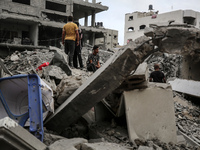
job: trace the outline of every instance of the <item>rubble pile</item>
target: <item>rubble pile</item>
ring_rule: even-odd
[[[12,72],[13,75],[22,74],[31,74],[36,73],[36,68],[40,66],[42,64],[46,62],[50,62],[54,54],[54,52],[50,52],[50,51],[45,49],[41,50],[37,50],[37,49],[33,51],[22,51],[24,52],[15,51],[12,55],[8,56],[4,59],[4,64],[7,68],[8,70]]]
[[[199,106],[198,106],[194,104],[190,101],[186,100],[181,94],[174,92],[175,99],[174,97],[175,102],[175,106],[176,122],[178,128],[181,132],[185,134],[197,143],[200,144],[200,115]]]
[[[159,64],[161,69],[160,70],[164,73],[166,78],[168,79],[174,77],[172,78],[177,77],[177,79],[180,75],[180,71],[181,67],[182,57],[181,55],[174,54],[162,53],[158,52],[153,54],[148,58],[147,57],[146,61],[148,64],[149,69],[149,73],[152,73],[150,72],[154,71],[154,67],[153,69],[154,64]]]
[[[100,63],[101,64],[103,64],[115,53],[107,51],[100,49],[99,48]],[[92,47],[83,47],[82,50],[82,54],[83,64],[86,64],[87,58],[88,60],[88,56],[91,52],[92,54]]]
[[[149,150],[198,150],[199,147],[197,146],[188,145],[185,140],[181,141],[176,144],[169,142],[171,143],[165,143],[156,138],[154,138],[149,140],[137,139],[133,141],[135,142],[130,142],[128,136],[127,130],[125,126],[118,125],[116,122],[114,127],[113,124],[109,122],[101,122],[97,124],[93,124],[91,127],[92,130],[95,131],[98,137],[99,141],[106,141],[118,144],[124,147],[124,148],[136,150],[141,150],[142,148],[146,150],[146,149]]]

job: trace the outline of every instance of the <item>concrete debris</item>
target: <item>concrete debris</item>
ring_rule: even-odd
[[[139,146],[138,150],[153,150],[152,146],[151,148],[146,146],[145,146]]]
[[[60,105],[61,104],[72,95],[73,92],[74,94],[74,90],[75,91],[81,86],[84,81],[86,81],[89,76],[86,72],[81,70],[77,71],[77,69],[74,69],[73,71],[73,75],[71,76],[67,76],[63,77],[61,81],[58,85],[56,90],[57,94],[56,93],[57,101]]]
[[[68,64],[67,57],[67,56],[64,51],[61,50],[55,47],[52,47],[51,45],[50,50],[51,50],[55,52],[55,53],[52,59],[51,60],[50,65],[55,65],[63,69],[63,70],[67,75],[71,75],[71,73],[72,75],[71,70]]]
[[[55,112],[45,123],[46,127],[52,130],[56,130],[57,132],[61,132],[65,128],[76,121],[96,104],[104,98],[121,84],[126,77],[132,70],[136,69],[139,64],[144,61],[145,57],[153,52],[153,47],[149,41],[151,40],[146,37],[141,37],[140,42],[135,42],[131,43],[116,53],[99,69],[75,92],[58,108]]]
[[[86,139],[78,138],[74,139],[62,139],[55,142],[48,147],[49,150],[78,150],[76,149],[80,150],[84,150],[79,148],[82,143],[86,143],[87,141]]]
[[[176,122],[178,129],[179,127],[180,132],[184,133],[186,135],[194,141],[194,142],[199,144],[200,146],[200,130],[199,132],[200,124],[200,117],[199,119],[200,114],[199,107],[197,107],[193,104],[184,99],[180,94],[176,93],[173,94],[177,97],[174,98],[175,102],[175,110]]]
[[[160,139],[160,141],[167,143],[171,142],[176,143],[177,141],[176,136],[176,132],[175,115],[174,111],[172,95],[172,91],[169,84],[166,89],[166,85],[162,83],[150,83],[148,88],[141,90],[136,90],[128,91],[124,92],[126,111],[127,124],[129,133],[129,137],[132,142],[139,137],[147,140],[148,139],[156,138],[156,137]]]
[[[47,85],[43,87],[46,93],[51,88],[51,96],[54,98],[56,110],[45,122],[46,128],[51,130],[45,130],[44,139],[45,145],[39,141],[27,131],[19,126],[14,122],[4,125],[0,128],[0,132],[5,138],[0,139],[5,143],[5,149],[13,148],[22,149],[42,149],[46,148],[50,150],[60,150],[64,149],[75,150],[116,149],[123,150],[127,149],[142,150],[168,150],[177,149],[186,150],[190,149],[195,150],[199,150],[200,138],[199,133],[200,123],[199,117],[200,115],[199,106],[194,106],[184,99],[183,95],[173,92],[174,96],[172,100],[172,91],[169,84],[152,83],[148,84],[148,70],[153,71],[152,67],[154,63],[159,63],[167,78],[175,77],[199,80],[199,73],[196,71],[199,65],[199,35],[200,31],[186,26],[176,27],[178,26],[160,27],[156,26],[152,34],[148,34],[151,38],[144,36],[139,38],[118,50],[114,53],[107,51],[100,51],[100,63],[104,65],[94,73],[87,72],[85,68],[82,70],[76,69],[72,69],[68,66],[67,57],[63,51],[55,47],[51,47],[47,49],[20,52],[16,51],[11,55],[0,61],[1,68],[1,74],[3,77],[12,75],[37,73]],[[83,63],[86,64],[88,54],[92,52],[91,48],[83,47],[82,51]],[[46,62],[50,62],[50,65],[42,68],[42,70],[36,71],[37,67]],[[138,66],[145,61],[143,68],[142,73],[137,74]],[[49,103],[50,108],[53,112],[52,103]],[[20,144],[25,145],[25,147],[16,147]],[[124,108],[124,101],[126,106],[126,114]],[[110,121],[106,124],[105,118]],[[186,63],[189,58],[191,63]],[[172,54],[162,53],[164,52],[169,52]],[[7,133],[12,131],[12,135]],[[192,62],[196,57],[196,61]],[[124,82],[126,85],[122,86]],[[124,117],[125,113],[127,117]]]
[[[7,69],[12,72],[13,75],[22,74],[32,74],[36,72],[36,68],[45,62],[50,62],[54,54],[55,53],[51,52],[48,50],[43,49],[43,50],[26,51],[20,52],[16,51],[16,52],[12,54],[12,56],[15,55],[20,58],[17,60],[11,60],[11,56],[7,56],[4,60],[4,64]],[[33,65],[33,69],[32,67]]]
[[[181,72],[180,70],[182,69],[181,66],[183,58],[181,55],[171,54],[156,52],[158,53],[155,53],[148,57],[145,61],[147,62],[149,70],[149,74],[150,73],[155,70],[154,69],[154,67],[153,69],[154,64],[159,64],[160,68],[160,69],[165,75],[166,79],[168,79],[174,77],[179,77],[181,76]]]
[[[12,149],[29,150],[27,149],[34,150],[44,150],[46,149],[46,145],[44,144],[36,138],[29,132],[25,129],[19,125],[13,120],[8,117],[6,117],[0,120],[0,132],[1,136],[0,137],[1,144],[1,149],[6,150]]]
[[[126,91],[132,90],[135,89],[139,89],[146,88],[148,87],[147,83],[148,85],[148,80],[149,74],[147,64],[148,63],[144,62],[138,66],[136,70],[133,70],[130,74],[124,81],[115,91],[121,92]]]
[[[200,82],[198,81],[189,80],[181,79],[176,78],[174,81],[169,81],[169,82],[171,85],[173,90],[179,92],[187,94],[192,96],[199,97],[200,97],[200,91],[199,93],[200,86]]]

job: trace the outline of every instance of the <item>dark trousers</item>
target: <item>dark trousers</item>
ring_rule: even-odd
[[[77,46],[75,46],[75,50],[73,58],[73,64],[75,68],[78,68],[78,64],[77,59],[78,59],[80,67],[81,69],[83,66],[83,65],[81,53],[81,49],[80,44]]]
[[[75,48],[75,41],[71,40],[65,40],[65,52],[69,57],[69,66],[73,66],[73,59]]]
[[[95,72],[98,68],[92,63],[91,63],[87,65],[87,69],[88,71],[92,71]]]

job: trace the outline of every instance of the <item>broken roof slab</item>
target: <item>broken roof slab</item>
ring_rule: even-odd
[[[136,69],[139,64],[144,61],[147,55],[151,54],[153,48],[149,42],[149,38],[145,37],[141,38],[141,43],[133,43],[129,45],[123,49],[123,48],[116,53],[99,69],[86,81],[57,109],[54,114],[47,119],[45,123],[45,126],[50,129],[58,132],[62,132],[65,128],[76,121],[100,101],[104,98],[111,92],[115,90],[124,80],[128,76],[132,70]]]
[[[175,79],[174,81],[169,81],[169,82],[171,85],[173,90],[179,92],[187,94],[192,96],[199,97],[200,97],[200,91],[199,93],[200,86],[200,82],[198,81],[189,80],[181,79],[177,79],[179,78]]]
[[[89,14],[88,15],[88,16],[92,15],[92,10],[96,11],[94,12],[97,13],[104,11],[109,9],[107,8],[109,7],[96,3],[91,3],[79,0],[73,0],[74,6],[74,10],[73,14],[74,13],[73,15],[76,17],[74,18],[83,18],[85,17],[85,13]]]

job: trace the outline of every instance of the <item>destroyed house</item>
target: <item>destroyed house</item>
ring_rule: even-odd
[[[95,2],[97,0],[92,0],[92,3],[87,0],[51,0],[1,0],[0,3],[0,45],[10,44],[13,45],[21,45],[44,46],[52,46],[61,47],[61,41],[62,29],[65,23],[67,23],[67,16],[73,16],[75,21],[79,21],[79,19],[84,19],[84,26],[80,27],[84,35],[83,39],[83,43],[87,43],[94,46],[96,38],[102,38],[106,40],[107,30],[103,28],[99,28],[99,23],[96,27],[95,18],[95,14],[99,13],[108,9],[108,7]],[[88,26],[88,17],[91,17],[91,26]]]

